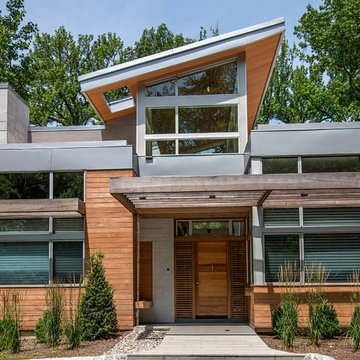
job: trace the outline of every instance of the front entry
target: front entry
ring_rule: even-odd
[[[182,220],[177,222],[177,234],[175,241],[175,319],[241,319],[246,320],[247,316],[245,296],[245,288],[247,284],[246,269],[247,265],[247,232],[242,230],[243,225],[239,225],[241,220],[195,221],[188,221]],[[229,227],[232,231],[227,233]]]
[[[205,242],[201,241],[196,244],[196,277],[195,281],[196,289],[196,318],[216,318],[220,317],[227,318],[228,314],[228,297],[227,274],[227,242]]]

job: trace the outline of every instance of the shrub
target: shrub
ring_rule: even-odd
[[[107,337],[109,333],[117,330],[117,324],[116,311],[113,299],[113,294],[114,292],[111,285],[105,278],[105,269],[102,263],[104,256],[102,253],[95,253],[90,256],[90,270],[87,274],[87,282],[85,286],[85,293],[82,293],[80,307],[80,316],[83,323],[84,334],[84,338],[88,340],[93,340]]]
[[[61,284],[54,283],[48,286],[46,293],[46,309],[43,317],[39,319],[38,323],[36,325],[37,330],[35,332],[36,337],[39,341],[51,346],[54,347],[58,345],[60,341],[62,332],[62,320],[64,312],[64,301],[63,290]]]
[[[2,317],[0,321],[0,351],[9,350],[14,353],[18,352],[20,348],[20,328],[19,307],[21,299],[17,292],[12,292],[4,291],[1,296],[3,304]]]
[[[351,322],[348,329],[347,336],[351,338],[352,340],[352,345],[353,351],[357,351],[359,349],[360,345],[360,304],[357,304],[354,309]]]
[[[329,304],[327,300],[323,300],[322,304],[316,305],[313,309],[311,313],[309,327],[309,339],[312,344],[317,344],[320,339],[330,339],[339,334],[340,332],[340,328],[335,309],[333,305]]]
[[[351,301],[356,304],[353,313],[351,322],[348,329],[347,336],[352,339],[352,345],[353,351],[357,351],[360,346],[360,273],[359,269],[354,269],[352,274],[349,279],[349,281],[353,287],[353,293]]]
[[[80,293],[81,289],[80,285],[82,281],[81,278],[78,285],[75,282],[75,277],[73,279],[69,281],[70,287],[68,310],[68,314],[65,319],[64,334],[71,349],[73,349],[80,346],[81,342],[83,338],[83,327],[80,315]],[[74,303],[74,292],[76,286],[78,288],[78,292],[76,300],[76,303]]]
[[[285,301],[281,301],[280,305],[277,309],[272,312],[272,330],[276,336],[276,337],[280,339],[282,343],[285,347],[291,347],[297,333],[298,327],[298,315],[295,303],[290,300]]]
[[[47,310],[46,310],[43,317],[39,319],[35,327],[34,333],[38,341],[42,343],[46,343],[47,341],[47,335],[49,331],[48,328],[49,319],[48,321],[49,315]]]

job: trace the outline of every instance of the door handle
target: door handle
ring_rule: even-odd
[[[199,286],[199,279],[197,277],[195,282],[196,286]]]

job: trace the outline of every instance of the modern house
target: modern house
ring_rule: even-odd
[[[270,329],[272,311],[279,302],[281,287],[276,276],[280,266],[288,261],[302,265],[323,263],[329,271],[325,292],[336,308],[341,325],[347,325],[352,314],[350,275],[360,264],[360,123],[329,123],[256,126],[256,121],[285,29],[284,18],[272,21],[208,39],[84,75],[79,78],[82,90],[103,122],[103,126],[39,128],[28,125],[28,107],[7,83],[0,87],[0,288],[18,288],[26,298],[23,307],[23,327],[31,330],[43,311],[45,286],[55,278],[66,281],[69,272],[79,279],[90,253],[100,250],[104,253],[107,278],[113,285],[120,329],[132,329],[138,308],[141,323],[160,323],[196,321],[248,321],[257,329]],[[306,275],[302,269],[299,274],[300,291],[307,291]],[[303,304],[300,320],[306,325],[307,310]]]

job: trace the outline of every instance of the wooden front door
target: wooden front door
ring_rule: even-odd
[[[208,242],[202,241],[197,243],[196,254],[196,275],[196,317],[228,317],[228,305],[227,262],[227,242]]]

